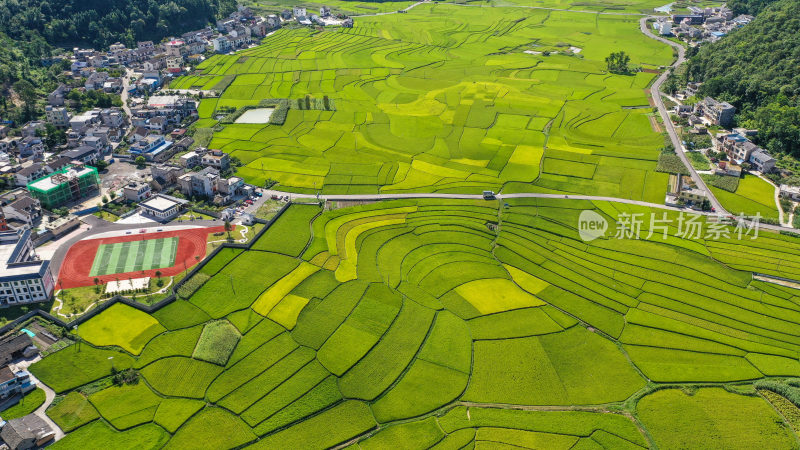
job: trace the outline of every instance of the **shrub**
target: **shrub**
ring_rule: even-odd
[[[662,152],[659,156],[656,171],[661,172],[673,173],[685,175],[690,175],[689,170],[685,166],[677,154],[669,152]]]
[[[757,389],[762,390],[762,389],[771,391],[784,397],[800,409],[800,388],[787,384],[772,380],[759,380],[754,385]]]
[[[206,273],[200,272],[196,272],[191,278],[187,280],[177,289],[177,293],[180,298],[187,299],[190,297],[212,277]]]
[[[725,190],[729,192],[734,192],[738,189],[740,178],[736,177],[724,176],[713,175],[709,177],[712,186]]]

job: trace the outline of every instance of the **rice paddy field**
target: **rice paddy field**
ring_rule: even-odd
[[[205,281],[187,300],[180,299],[152,314],[112,307],[79,326],[83,342],[53,353],[30,367],[33,374],[64,398],[47,413],[73,431],[55,447],[79,447],[89,439],[115,448],[139,441],[139,448],[184,448],[202,445],[217,448],[326,448],[350,443],[361,448],[409,447],[650,448],[796,448],[800,442],[786,418],[798,412],[789,394],[778,413],[753,386],[754,381],[779,378],[794,387],[800,374],[800,290],[754,279],[753,273],[800,280],[800,238],[766,231],[739,239],[733,227],[702,222],[703,233],[678,235],[678,213],[615,203],[559,199],[514,199],[501,202],[410,199],[323,210],[317,205],[292,205],[272,226],[291,231],[291,239],[267,233],[247,251],[222,252],[204,267]],[[617,238],[620,214],[651,214],[672,222],[662,230],[644,222],[639,239]],[[578,216],[587,209],[608,221],[608,234],[587,243],[578,236]],[[125,367],[141,374],[137,384],[103,387],[102,379]]]
[[[200,64],[195,72],[172,82],[171,88],[187,88],[226,85],[219,98],[203,99],[196,128],[219,126],[209,145],[239,158],[244,164],[237,173],[250,183],[261,186],[268,180],[278,180],[277,188],[291,192],[337,194],[425,192],[479,192],[485,189],[507,192],[556,192],[589,194],[663,202],[668,175],[654,171],[663,139],[650,125],[651,110],[645,90],[655,75],[653,70],[618,76],[607,72],[605,58],[613,51],[626,50],[635,68],[655,69],[672,61],[670,48],[639,33],[638,17],[523,8],[471,7],[447,4],[422,4],[403,14],[356,18],[354,28],[328,28],[322,31],[307,28],[281,29],[264,39],[263,45],[231,55],[214,55]],[[289,98],[290,105],[283,124],[217,123],[232,108],[254,107],[264,100],[276,101]]]
[[[710,188],[716,197],[726,210],[736,214],[743,213],[748,216],[752,216],[759,215],[766,218],[777,220],[779,216],[778,207],[775,201],[775,186],[768,182],[754,175],[747,175],[741,179],[735,192],[731,192],[712,186]]]

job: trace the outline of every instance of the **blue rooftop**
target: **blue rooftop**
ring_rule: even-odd
[[[138,154],[143,154],[156,155],[168,149],[173,145],[173,141],[164,141],[163,143],[145,152],[141,152],[136,149],[132,147],[130,150],[131,153]]]

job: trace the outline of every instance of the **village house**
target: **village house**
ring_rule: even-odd
[[[87,79],[84,86],[87,91],[97,90],[101,90],[103,88],[103,84],[110,78],[107,72],[93,72]]]
[[[25,124],[20,130],[22,137],[35,137],[41,135],[45,130],[45,123],[41,121],[32,121]]]
[[[32,163],[17,170],[14,174],[15,182],[17,186],[24,186],[33,181],[46,175],[44,165],[40,163]]]
[[[41,138],[33,136],[27,136],[18,141],[18,142],[14,152],[19,160],[32,159],[41,159],[44,152],[44,143]]]
[[[695,105],[695,112],[704,117],[712,124],[724,127],[730,127],[736,110],[733,106],[726,102],[720,102],[710,97],[706,97]]]
[[[741,177],[742,171],[742,167],[729,161],[720,161],[717,165],[714,170],[714,174],[722,176],[730,176],[738,178]]]
[[[72,160],[67,156],[62,155],[58,155],[58,156],[50,160],[44,164],[44,169],[46,174],[50,174],[62,169],[71,164]]]
[[[64,84],[60,84],[55,90],[48,95],[47,101],[49,105],[57,107],[60,106],[64,106],[65,98],[69,90]]]
[[[762,148],[759,148],[750,155],[749,161],[753,168],[763,173],[767,173],[772,171],[775,167],[776,162],[774,158]]]
[[[151,189],[149,184],[142,182],[133,181],[126,184],[123,188],[123,195],[124,199],[128,201],[137,203],[151,196]]]
[[[179,157],[179,162],[184,168],[191,169],[201,164],[201,154],[196,150],[194,151],[190,151],[184,154]]]
[[[25,225],[31,227],[40,221],[42,217],[42,210],[40,202],[26,193],[19,195],[12,201],[2,207],[2,212],[7,220],[12,220]]]
[[[158,184],[158,188],[162,189],[177,183],[178,177],[184,173],[184,170],[180,167],[165,164],[151,165],[151,173],[154,182]]]
[[[210,150],[202,156],[201,159],[201,165],[214,168],[218,170],[223,171],[228,169],[230,165],[230,156],[226,153],[219,150]]]
[[[39,448],[45,446],[55,439],[55,433],[51,427],[41,418],[35,414],[30,414],[23,417],[13,419],[8,421],[0,431],[0,436],[6,444],[12,450],[26,450],[32,448]]]
[[[693,105],[678,104],[674,106],[674,111],[678,116],[682,117],[686,117],[692,113],[694,109]]]
[[[35,356],[38,352],[31,339],[26,333],[22,332],[13,336],[7,336],[0,339],[0,365],[7,367],[7,365],[15,360]],[[14,234],[4,233],[5,236],[21,235],[19,232],[11,232]],[[0,285],[0,296],[8,293],[2,291],[2,285]]]
[[[45,106],[45,114],[47,122],[51,124],[57,128],[68,128],[70,124],[70,119],[71,117],[66,108],[62,106],[60,107],[49,105]]]
[[[69,150],[61,153],[61,156],[69,158],[72,161],[77,161],[84,164],[93,164],[96,162],[100,155],[97,149],[89,146],[81,146],[74,149]]]
[[[129,151],[134,157],[143,156],[146,160],[159,162],[167,159],[174,154],[174,150],[170,150],[174,142],[165,140],[164,135],[155,134],[151,134],[142,139],[138,140],[130,146]]]
[[[180,214],[188,202],[185,200],[162,194],[157,194],[140,203],[140,210],[143,215],[148,216],[162,222],[168,221]]]
[[[800,201],[800,186],[792,186],[785,184],[781,184],[779,188],[780,196],[789,199],[793,201]]]

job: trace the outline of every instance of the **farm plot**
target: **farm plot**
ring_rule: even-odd
[[[613,237],[621,214],[650,214],[647,207],[601,202],[533,198],[498,201],[438,199],[406,199],[328,210],[293,204],[276,223],[280,230],[296,229],[303,236],[235,253],[223,252],[209,263],[205,283],[185,300],[178,300],[151,315],[135,310],[110,308],[81,326],[83,341],[41,359],[30,370],[58,392],[72,391],[63,401],[77,412],[55,405],[50,413],[78,436],[125,440],[129,433],[159,430],[151,438],[172,447],[187,447],[198,436],[217,447],[221,435],[237,446],[328,448],[351,441],[369,449],[401,441],[418,447],[504,445],[545,448],[686,446],[685,436],[736,433],[719,438],[731,444],[793,446],[787,427],[762,399],[699,386],[710,383],[735,383],[740,390],[765,377],[800,377],[800,290],[754,280],[753,272],[800,279],[800,239],[765,231],[756,239],[739,239],[731,226],[727,237],[678,235],[677,212],[664,213],[671,222],[664,233],[644,223],[639,239]],[[609,222],[609,234],[588,243],[580,239],[577,227],[582,210],[592,210]],[[139,384],[110,387],[112,371],[133,367],[141,376]],[[628,412],[643,422],[648,434],[640,433]],[[680,382],[694,397],[668,387]],[[518,406],[547,407],[548,411],[523,411]]]
[[[738,395],[719,388],[706,388],[689,395],[677,389],[667,389],[650,394],[639,401],[637,408],[639,416],[651,432],[658,446],[668,448],[718,446],[729,448],[756,448],[760,446],[768,446],[772,448],[789,448],[796,445],[796,441],[789,429],[765,400],[759,397]]]
[[[666,189],[666,177],[654,171],[663,139],[651,130],[645,89],[655,75],[646,71],[628,76],[608,74],[604,59],[622,43],[634,66],[657,67],[671,60],[669,47],[640,35],[637,17],[514,8],[467,8],[455,5],[421,5],[403,14],[357,18],[354,28],[329,28],[315,33],[308,29],[282,29],[269,35],[260,46],[230,55],[216,55],[201,63],[193,75],[172,82],[176,85],[192,85],[224,75],[232,80],[217,99],[204,99],[200,106],[204,129],[211,133],[216,111],[255,106],[261,102],[288,99],[289,108],[282,124],[222,124],[208,145],[229,152],[245,164],[237,172],[254,185],[275,179],[281,189],[307,193],[339,194],[423,192],[474,192],[492,190],[582,193],[661,201]],[[639,2],[619,0],[626,9]]]
[[[779,215],[775,199],[775,187],[771,184],[754,175],[747,175],[739,181],[739,184],[735,192],[731,192],[712,186],[711,187],[713,192],[725,209],[736,215],[743,214],[747,216],[754,216],[758,213],[761,217],[778,220]]]
[[[139,354],[147,342],[165,330],[158,321],[149,315],[125,304],[119,303],[113,305],[80,327],[80,336],[96,346],[116,345],[134,354]],[[125,327],[120,327],[119,323],[125,323]]]

